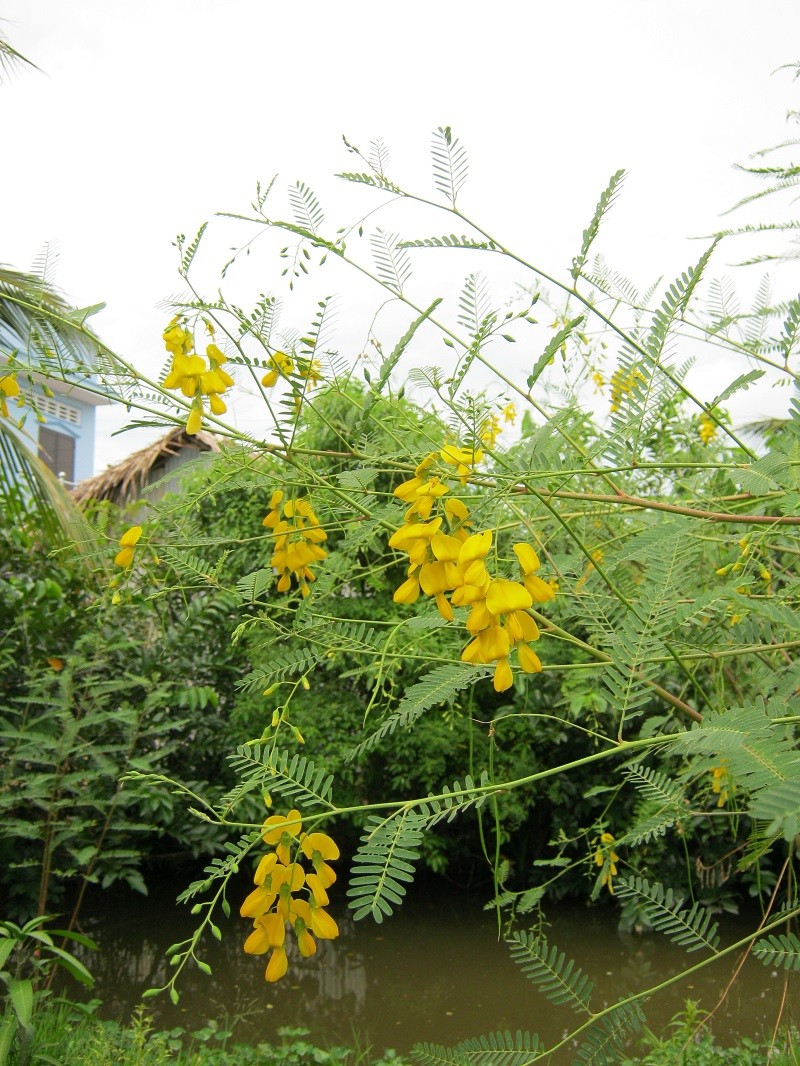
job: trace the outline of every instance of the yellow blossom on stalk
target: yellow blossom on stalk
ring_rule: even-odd
[[[513,402],[509,402],[503,407],[502,412],[503,417],[506,422],[512,424],[515,422],[517,415],[515,404]]]
[[[639,383],[644,383],[646,379],[639,369],[635,367],[628,370],[619,367],[611,376],[611,413],[619,411],[622,400],[630,395]]]
[[[316,939],[335,939],[338,935],[338,928],[333,918],[323,909],[328,903],[327,889],[335,880],[335,873],[326,863],[339,857],[339,848],[328,835],[320,832],[303,833],[300,811],[293,809],[285,816],[274,815],[267,818],[262,826],[262,840],[276,849],[269,851],[261,858],[253,878],[256,887],[243,902],[240,909],[241,917],[253,918],[253,930],[244,942],[244,953],[258,955],[270,953],[264,977],[270,983],[278,980],[287,972],[286,925],[294,932],[301,957],[309,957],[317,951]],[[303,858],[310,861],[314,872],[307,872],[302,865]],[[297,895],[304,890],[308,893],[306,898]]]
[[[282,351],[276,351],[270,358],[268,363],[269,369],[262,379],[262,385],[268,388],[273,387],[277,383],[281,376],[286,377],[294,371],[294,363],[291,357]]]
[[[495,444],[502,431],[502,427],[500,422],[496,415],[492,414],[482,423],[480,434],[480,439],[486,446],[491,447]]]
[[[723,760],[720,765],[711,769],[712,779],[712,793],[718,795],[717,807],[721,808],[726,804],[731,790],[730,777],[725,761]]]
[[[307,499],[301,497],[284,501],[283,490],[275,490],[270,501],[270,509],[262,524],[274,535],[274,549],[271,559],[271,565],[279,574],[277,592],[290,592],[292,585],[292,579],[296,580],[302,596],[306,597],[310,594],[309,583],[316,579],[310,565],[326,558],[328,553],[321,545],[328,537]]]
[[[8,417],[8,412],[7,399],[14,398],[20,397],[21,390],[13,374],[0,377],[0,412],[3,417]],[[19,399],[17,403],[21,404],[23,400]]]
[[[704,412],[699,419],[699,436],[701,441],[704,445],[708,444],[716,437],[718,428],[717,424],[711,419],[708,413]]]
[[[119,541],[120,550],[115,557],[114,561],[115,565],[124,568],[130,566],[133,560],[135,547],[139,540],[142,534],[142,528],[139,524],[129,528],[122,536]]]
[[[595,386],[596,392],[601,392],[605,385],[606,384],[605,379],[602,373],[598,371],[592,371],[591,378]]]
[[[210,412],[215,415],[225,414],[227,407],[221,396],[235,381],[221,366],[226,362],[226,358],[215,342],[206,346],[206,359],[193,352],[193,336],[180,323],[180,319],[174,318],[163,335],[166,348],[173,356],[172,366],[163,383],[164,389],[180,391],[184,396],[192,401],[186,425],[186,434],[193,435],[201,430],[204,414],[203,397],[208,397]]]
[[[614,841],[614,836],[608,832],[603,832],[599,839],[599,843],[594,855],[594,862],[596,866],[603,868],[600,880],[601,887],[607,886],[610,894],[614,895],[613,877],[617,875],[617,863],[620,857],[610,846]]]
[[[297,372],[300,377],[306,381],[309,387],[312,387],[323,380],[322,367],[321,363],[316,359],[297,359]]]
[[[444,462],[455,466],[457,475],[461,480],[462,486],[466,483],[475,466],[483,460],[483,452],[479,449],[464,449],[454,445],[446,445],[439,453]]]

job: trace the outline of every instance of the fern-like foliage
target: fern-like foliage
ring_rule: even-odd
[[[551,1002],[560,1005],[569,1005],[573,1010],[583,1013],[589,1013],[589,1003],[593,984],[577,965],[554,945],[550,945],[545,937],[535,937],[524,931],[514,933],[507,941],[512,959],[519,965],[524,975],[542,991]]]
[[[491,240],[482,241],[463,235],[450,234],[439,237],[434,237],[401,241],[399,247],[405,248],[460,248],[476,250],[501,252],[500,248]]]
[[[397,728],[408,728],[428,709],[449,700],[459,691],[474,684],[490,674],[489,668],[481,666],[475,667],[464,664],[454,664],[437,667],[408,689],[397,709],[384,720],[376,731],[346,754],[347,761],[351,761],[366,751],[373,749],[383,738],[394,733]]]
[[[782,967],[788,971],[800,971],[800,937],[793,933],[770,935],[756,942],[753,949],[754,956],[767,966]]]
[[[704,271],[717,243],[715,239],[695,265],[684,272],[670,285],[659,307],[653,317],[651,327],[645,342],[645,347],[653,361],[658,364],[664,351],[668,335],[675,322],[685,316],[688,306],[703,275]]]
[[[525,1066],[535,1057],[544,1054],[545,1049],[540,1043],[538,1035],[518,1030],[514,1035],[508,1029],[476,1038],[469,1038],[450,1048],[428,1043],[417,1043],[412,1050],[414,1060],[424,1066]]]
[[[766,835],[781,835],[787,840],[792,840],[800,829],[800,753],[794,740],[784,729],[772,722],[769,706],[760,698],[755,703],[747,702],[742,706],[729,708],[715,716],[707,716],[702,723],[675,738],[677,748],[689,754],[709,756],[723,760],[733,781],[750,793],[746,808],[751,817],[767,823]]]
[[[585,1038],[573,1060],[572,1066],[616,1066],[622,1056],[624,1042],[631,1033],[640,1031],[645,1021],[645,1017],[638,1002],[620,1005],[605,1015],[587,1031]]]
[[[458,194],[468,178],[469,165],[466,151],[457,138],[453,138],[450,126],[437,128],[433,135],[431,148],[434,179],[435,186],[455,208]]]
[[[398,294],[402,294],[405,283],[410,278],[412,271],[410,260],[406,249],[399,245],[399,234],[386,234],[382,229],[378,228],[375,232],[371,234],[370,241],[378,275],[387,287]]]
[[[283,750],[273,752],[271,746],[258,744],[238,746],[236,754],[229,756],[232,767],[245,780],[255,779],[273,794],[285,796],[292,799],[293,803],[331,806],[331,792],[333,776],[315,765],[313,761],[299,754]]]
[[[656,930],[664,934],[688,952],[704,949],[716,954],[719,941],[718,924],[712,920],[711,912],[697,902],[687,909],[684,905],[684,898],[675,895],[672,889],[666,889],[658,882],[650,883],[644,878],[627,879],[621,876],[616,883],[617,895],[622,899],[631,899],[641,905],[644,918]]]
[[[237,683],[237,687],[247,691],[251,691],[269,686],[288,677],[302,675],[326,656],[326,648],[317,647],[295,646],[285,652],[273,657],[268,667],[260,668],[250,672]]]
[[[583,233],[582,243],[580,251],[573,261],[571,272],[574,282],[581,274],[585,265],[588,253],[598,234],[600,226],[604,217],[610,209],[623,181],[625,174],[625,170],[618,170],[611,178],[608,185],[601,195],[593,216],[587,228]]]
[[[419,858],[419,847],[423,835],[424,817],[413,811],[404,809],[387,819],[370,816],[358,849],[353,858],[348,896],[354,919],[359,920],[370,914],[377,924],[393,913],[394,907],[401,904],[406,892],[406,885],[414,881],[414,864]]]
[[[451,788],[446,784],[442,789],[442,797],[430,797],[415,808],[425,820],[426,827],[430,828],[443,820],[450,822],[459,814],[471,807],[479,808],[487,797],[486,788],[490,783],[488,772],[483,770],[477,787],[471,775],[465,775],[463,787],[457,780]]]
[[[290,187],[288,193],[291,206],[298,226],[305,228],[316,236],[324,222],[324,213],[313,191],[301,181],[297,181],[295,185]]]
[[[651,695],[649,685],[658,673],[658,665],[646,660],[661,651],[674,623],[674,608],[678,600],[683,576],[690,568],[700,549],[699,542],[689,534],[689,527],[684,521],[660,525],[658,529],[640,533],[618,557],[619,563],[634,559],[645,567],[644,575],[637,589],[635,605],[617,617],[615,631],[608,633],[607,651],[613,659],[601,677],[610,694],[612,702],[622,719],[641,709]],[[618,565],[614,576],[621,571]]]
[[[642,801],[637,807],[633,823],[617,843],[629,846],[637,846],[662,835],[677,822],[681,822],[687,815],[685,799],[680,785],[659,771],[635,763],[622,768],[622,773],[641,795]]]

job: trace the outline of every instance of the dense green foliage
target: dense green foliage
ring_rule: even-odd
[[[301,181],[287,191],[291,219],[272,215],[273,187],[256,189],[240,251],[279,237],[290,291],[311,284],[329,259],[371,281],[398,316],[366,361],[345,359],[330,347],[330,298],[316,299],[310,320],[279,333],[277,298],[263,295],[248,311],[218,290],[205,297],[193,280],[204,233],[176,242],[188,295],[163,333],[170,359],[155,383],[109,354],[104,382],[154,426],[183,419],[191,435],[206,421],[228,440],[221,456],[187,481],[181,493],[126,517],[98,510],[93,561],[116,557],[117,577],[86,577],[86,557],[52,556],[38,514],[10,532],[0,568],[0,609],[14,620],[0,647],[9,681],[0,711],[9,758],[0,778],[1,854],[18,909],[44,913],[65,885],[123,879],[142,890],[141,863],[176,848],[214,857],[180,898],[198,919],[196,931],[166,951],[172,971],[163,988],[177,1005],[185,966],[213,975],[203,955],[218,909],[252,919],[245,951],[268,956],[268,982],[287,972],[286,923],[304,958],[339,931],[326,911],[340,842],[352,852],[348,900],[355,919],[391,917],[421,861],[461,879],[480,869],[520,975],[541,995],[574,1011],[574,1029],[551,1049],[533,1032],[493,1032],[448,1048],[425,1043],[414,1050],[418,1063],[527,1063],[573,1047],[579,1064],[613,1063],[645,1031],[645,1000],[675,979],[659,980],[614,1003],[546,934],[544,906],[567,895],[620,900],[623,924],[668,937],[700,968],[748,950],[767,967],[800,970],[797,849],[800,830],[798,555],[800,551],[800,400],[793,394],[786,419],[754,436],[733,428],[725,404],[760,380],[797,390],[800,299],[775,300],[762,285],[751,312],[733,312],[728,286],[711,277],[721,234],[674,281],[642,295],[592,249],[624,176],[617,172],[602,194],[567,277],[560,281],[493,238],[460,208],[469,166],[463,146],[445,126],[432,137],[433,170],[443,228],[465,232],[402,240],[375,226],[371,206],[356,224],[331,229],[317,195]],[[433,254],[459,266],[464,255],[517,270],[515,290],[498,297],[477,270],[466,275],[455,298],[446,271],[411,292],[414,256]],[[433,202],[388,178],[386,152],[378,142],[341,179],[425,219]],[[259,440],[220,418],[235,384],[224,363],[259,393],[270,430]],[[749,897],[761,908],[758,926],[734,945],[720,939],[718,915]],[[700,396],[689,371],[698,346],[721,380],[715,395]],[[663,1061],[700,1026],[695,1017],[665,1043],[652,1040],[651,1062]],[[19,1017],[31,1015],[35,981],[17,977],[8,986]],[[240,868],[257,868],[245,904],[228,897]],[[701,1033],[684,1057],[700,1064],[718,1051]]]

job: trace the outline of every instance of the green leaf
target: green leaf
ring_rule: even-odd
[[[763,963],[768,966],[782,967],[788,971],[800,971],[800,937],[793,933],[770,935],[756,942],[753,949],[753,954]]]
[[[555,945],[550,945],[544,937],[536,937],[523,931],[514,934],[507,940],[512,958],[520,967],[525,976],[539,988],[551,1002],[560,1005],[564,1004],[579,1012],[589,1013],[589,1002],[593,984],[574,962],[567,959],[564,952],[560,952]]]

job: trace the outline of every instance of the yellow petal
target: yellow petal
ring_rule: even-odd
[[[475,560],[485,558],[491,548],[492,540],[492,534],[491,529],[483,532],[471,535],[461,546],[458,561],[459,568],[463,570]]]
[[[537,654],[532,651],[526,643],[522,643],[518,645],[518,652],[519,664],[522,670],[527,673],[537,673],[542,671],[542,665],[540,660]]]
[[[115,565],[125,568],[131,564],[134,556],[134,549],[131,547],[125,547],[120,550],[115,557],[114,561]]]
[[[202,406],[198,404],[194,404],[187,420],[186,427],[186,433],[189,435],[195,435],[202,428],[202,419],[203,411]]]
[[[486,597],[487,608],[493,615],[498,615],[512,611],[524,610],[530,607],[533,601],[532,596],[521,583],[501,579],[490,582]]]
[[[534,603],[544,603],[555,597],[555,593],[549,584],[533,574],[524,576],[523,583],[525,588],[530,594]]]
[[[312,905],[310,913],[310,922],[313,932],[321,939],[333,939],[338,937],[338,926],[332,917],[325,911],[322,908]]]
[[[128,529],[119,540],[119,545],[122,547],[132,547],[137,544],[142,534],[142,528],[139,524]]]
[[[320,831],[304,835],[301,842],[303,852],[308,859],[313,860],[316,852],[323,860],[331,861],[339,858],[340,852],[338,847],[334,840],[326,834]]]
[[[420,591],[420,584],[416,577],[410,577],[396,590],[393,596],[393,602],[401,604],[413,604],[418,599]]]
[[[275,948],[270,958],[265,974],[265,979],[269,982],[275,982],[285,975],[288,967],[288,959],[284,948]]]
[[[513,546],[513,550],[517,556],[521,569],[525,575],[529,574],[539,569],[541,564],[537,554],[531,545],[524,543],[518,543]]]
[[[513,677],[508,658],[502,658],[498,660],[493,679],[493,686],[495,690],[499,692],[504,691],[511,687],[513,683]]]

